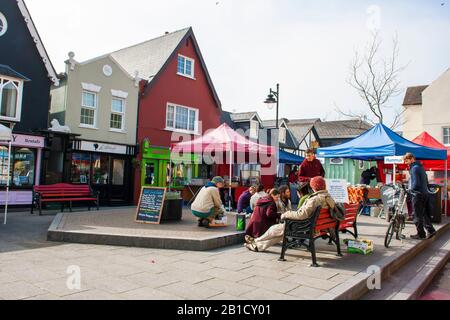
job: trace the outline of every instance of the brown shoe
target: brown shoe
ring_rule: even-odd
[[[258,252],[258,249],[255,243],[253,241],[252,243],[248,243],[244,246],[249,250],[254,252]]]
[[[248,244],[254,242],[255,239],[252,237],[248,235],[246,235],[245,238],[245,242]]]

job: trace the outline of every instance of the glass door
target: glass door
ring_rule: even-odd
[[[126,167],[126,163],[125,159],[115,158],[111,158],[111,195],[110,197],[112,201],[126,201],[126,185],[125,187],[126,179],[125,173]]]
[[[159,172],[159,161],[157,160],[143,160],[142,177],[142,185],[145,186],[152,186],[157,187],[159,182],[158,180]]]

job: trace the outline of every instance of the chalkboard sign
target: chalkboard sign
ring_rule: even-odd
[[[166,196],[166,188],[144,187],[142,189],[140,198],[137,210],[136,222],[142,223],[153,224],[160,224],[162,212],[163,212],[165,198]]]

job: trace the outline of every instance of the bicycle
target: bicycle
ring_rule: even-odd
[[[397,203],[393,207],[394,211],[392,217],[389,218],[390,223],[388,229],[386,233],[385,242],[384,244],[387,249],[390,246],[394,233],[396,234],[396,239],[401,241],[407,238],[403,235],[403,231],[406,226],[406,215],[404,211],[407,201],[407,195],[410,193],[403,184],[393,185],[395,192],[399,194],[399,198]],[[388,214],[390,215],[390,211]]]

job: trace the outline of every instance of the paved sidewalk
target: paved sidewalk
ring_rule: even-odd
[[[376,246],[374,255],[364,256],[345,254],[341,259],[335,255],[335,248],[327,245],[325,241],[320,241],[318,258],[321,268],[309,268],[310,254],[304,251],[289,250],[287,257],[288,261],[283,263],[277,262],[281,247],[275,247],[268,253],[251,253],[241,245],[207,252],[187,252],[183,251],[56,243],[46,241],[46,232],[54,216],[31,216],[27,213],[12,213],[7,226],[0,226],[0,299],[220,299],[229,300],[252,299],[315,299],[385,258],[402,251],[414,243],[406,240],[403,244],[395,240],[391,249],[385,249],[382,244],[387,225],[385,221],[375,218],[362,217],[360,223],[361,238],[375,239]],[[67,270],[68,266],[79,266],[81,270],[81,290],[69,290],[66,284],[68,277]],[[412,226],[408,226],[406,233],[410,235],[414,231]]]

